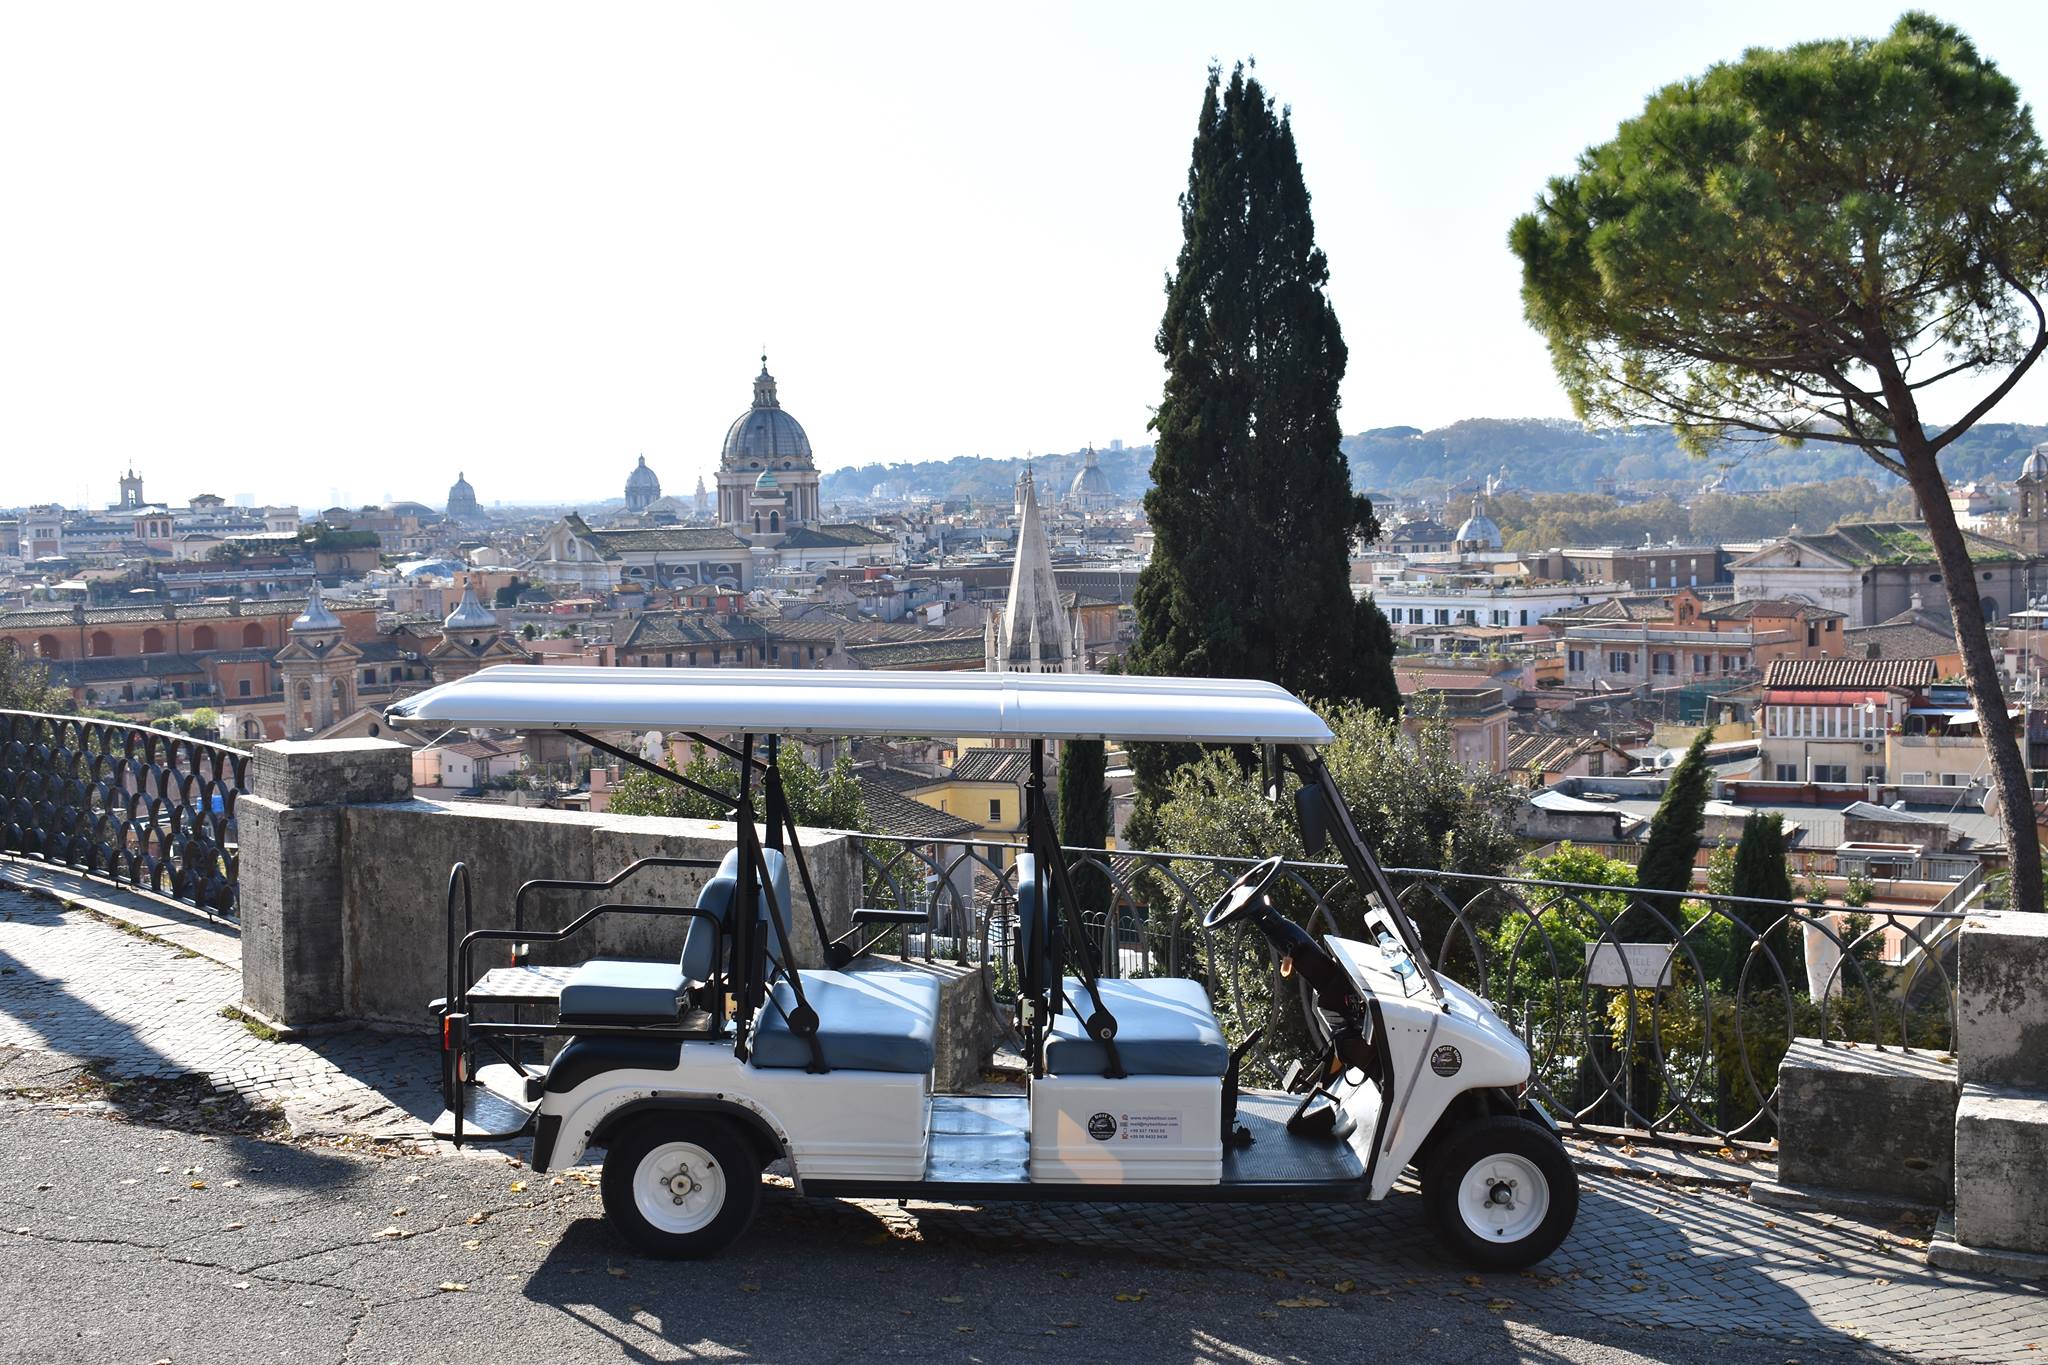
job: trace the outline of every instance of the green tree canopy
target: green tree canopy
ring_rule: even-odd
[[[1328,264],[1319,247],[1289,117],[1240,66],[1226,82],[1219,67],[1210,70],[1181,207],[1184,236],[1156,343],[1168,369],[1164,395],[1151,425],[1158,439],[1145,506],[1157,543],[1134,593],[1138,636],[1130,661],[1134,672],[1158,675],[1267,678],[1305,696],[1361,702],[1392,715],[1400,705],[1390,666],[1391,634],[1375,606],[1352,595],[1348,563],[1353,541],[1378,535],[1371,504],[1353,492],[1338,419],[1338,393],[1348,354],[1327,293]],[[1154,749],[1137,758],[1148,792],[1155,792],[1169,759]]]
[[[75,710],[70,692],[51,683],[47,666],[9,641],[0,641],[0,709],[61,713]]]
[[[1757,49],[1661,90],[1607,142],[1581,153],[1576,173],[1552,180],[1535,210],[1514,222],[1509,243],[1522,264],[1525,307],[1582,419],[1671,422],[1696,449],[1730,437],[1818,442],[1857,449],[1910,484],[1930,531],[1997,783],[2021,908],[2039,909],[2039,850],[2027,781],[1986,633],[1976,579],[1950,504],[1939,457],[2002,399],[2048,345],[2048,180],[2041,143],[2017,88],[1957,30],[1925,14],[1907,13],[1884,38],[1816,41],[1781,50]],[[1939,386],[1954,421],[1930,425],[1922,410]]]
[[[786,744],[779,749],[777,765],[793,817],[800,826],[862,832],[869,828],[850,756],[841,754],[831,772],[821,772],[805,761],[800,745]],[[621,814],[716,820],[730,818],[731,806],[638,769],[624,777],[611,798],[610,809]],[[722,792],[738,792],[737,765],[708,749],[700,751],[681,772],[689,780]],[[760,786],[756,782],[756,811],[761,811]]]

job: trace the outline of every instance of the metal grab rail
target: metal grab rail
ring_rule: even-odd
[[[0,850],[143,888],[197,907],[210,915],[234,916],[238,906],[239,853],[236,804],[245,789],[249,754],[234,747],[122,722],[21,711],[0,711]]]
[[[1776,1138],[1777,1065],[1794,1035],[1881,1048],[1949,1049],[1954,1037],[1955,987],[1951,969],[1960,908],[1843,907],[1412,868],[1387,868],[1397,899],[1424,934],[1439,969],[1486,998],[1531,1049],[1534,1092],[1560,1120],[1587,1132],[1623,1131],[1639,1138],[1769,1147]],[[1276,1078],[1300,1032],[1296,994],[1249,936],[1204,934],[1199,913],[1254,858],[1068,848],[1069,868],[1095,867],[1110,884],[1110,910],[1088,916],[1103,975],[1185,975],[1203,980],[1233,1041],[1267,1029],[1245,1064]],[[1003,1027],[1014,995],[1014,855],[1023,845],[860,834],[869,901],[926,912],[919,951],[981,968],[986,1006]],[[1281,883],[1291,911],[1317,932],[1356,932],[1364,900],[1339,864],[1291,861]],[[1652,976],[1624,946],[1655,945],[1665,963]]]

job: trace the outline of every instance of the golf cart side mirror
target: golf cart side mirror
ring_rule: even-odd
[[[1304,849],[1307,855],[1312,857],[1327,849],[1329,842],[1329,812],[1320,786],[1311,784],[1299,787],[1294,795],[1298,823]]]

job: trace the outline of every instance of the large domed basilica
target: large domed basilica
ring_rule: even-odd
[[[726,433],[717,476],[718,521],[750,537],[778,537],[792,527],[816,524],[820,518],[819,477],[809,440],[801,424],[779,404],[776,381],[768,371],[766,355],[754,381],[753,405],[733,422]]]

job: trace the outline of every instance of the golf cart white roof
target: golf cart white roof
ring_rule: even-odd
[[[486,728],[516,730],[670,730],[827,737],[922,736],[1321,745],[1333,738],[1323,720],[1288,691],[1270,683],[1246,680],[1153,678],[1120,675],[619,668],[502,664],[395,702],[385,716],[399,728]]]

